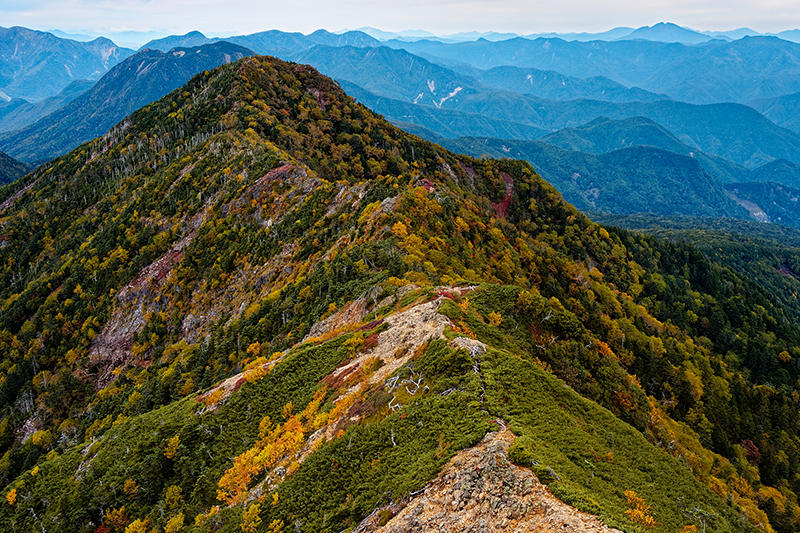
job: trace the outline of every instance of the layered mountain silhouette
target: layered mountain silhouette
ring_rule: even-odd
[[[748,102],[761,98],[775,97],[798,92],[798,71],[800,67],[800,45],[774,37],[747,37],[734,41],[712,41],[699,45],[688,45],[641,40],[602,41],[582,42],[550,38],[527,39],[519,38],[499,42],[481,41],[458,43],[445,43],[430,41],[405,42],[387,41],[386,45],[402,49],[454,68],[465,63],[473,67],[487,69],[502,66],[513,66],[559,72],[564,75],[583,78],[602,76],[627,86],[633,86],[691,103]]]
[[[667,22],[661,22],[651,26],[647,26],[638,28],[618,39],[621,40],[635,40],[639,39],[644,40],[651,41],[672,43],[695,44],[703,43],[709,41],[710,37],[705,34]]]
[[[752,106],[777,124],[796,132],[800,131],[800,92],[772,98],[757,100],[751,103]]]
[[[21,160],[38,163],[46,161],[67,152],[82,143],[101,135],[127,115],[181,86],[193,76],[198,73],[252,54],[250,50],[225,42],[221,42],[194,48],[176,48],[168,52],[147,49],[137,53],[115,67],[89,90],[72,100],[64,106],[21,130],[0,134],[0,147]]]
[[[32,102],[19,98],[12,99],[5,102],[0,102],[0,131],[4,132],[18,130],[35,122],[41,118],[59,110],[75,98],[87,91],[94,85],[95,81],[85,80],[79,80],[71,83],[56,95],[36,102]]]
[[[132,50],[119,47],[106,38],[98,38],[89,42],[81,42],[59,38],[50,33],[32,30],[20,27],[0,28],[0,91],[9,98],[19,98],[29,100],[40,100],[57,94],[75,80],[98,79],[117,63],[135,52]]]

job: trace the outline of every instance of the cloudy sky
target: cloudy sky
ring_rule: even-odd
[[[729,29],[746,26],[766,33],[800,27],[800,0],[612,0],[308,0],[304,1],[280,0],[0,0],[0,26],[20,25],[40,29],[60,29],[65,31],[110,34],[126,31],[155,31],[161,34],[183,32],[196,29],[215,35],[250,33],[272,28],[306,32],[322,27],[331,30],[372,26],[388,30],[419,29],[440,33],[474,30],[489,30],[528,33],[552,31],[600,31],[616,26],[639,26],[668,21],[704,30]]]

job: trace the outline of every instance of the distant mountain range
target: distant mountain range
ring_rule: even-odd
[[[669,101],[620,103],[585,100],[562,102],[543,100],[511,93],[497,94],[476,92],[459,99],[453,98],[443,103],[442,108],[509,121],[516,124],[532,126],[541,130],[551,130],[582,125],[598,117],[621,119],[642,116],[659,123],[684,143],[695,148],[752,168],[775,159],[784,159],[800,163],[800,135],[776,125],[751,108],[736,104],[719,104],[699,106]],[[436,109],[407,102],[381,97],[351,84],[343,83],[344,87],[366,105],[399,123],[414,123],[429,129],[442,136],[447,136],[437,127]]]
[[[252,34],[228,37],[222,38],[210,38],[197,31],[190,32],[184,35],[167,37],[151,41],[142,46],[142,49],[155,49],[166,51],[176,47],[198,46],[215,42],[225,41],[249,48],[258,54],[279,56],[320,45],[335,46],[380,46],[381,42],[363,32],[357,31],[338,33],[332,33],[325,30],[319,30],[307,35],[297,32],[292,33],[275,30],[271,30]]]
[[[518,141],[494,139],[463,138],[452,140],[438,139],[438,143],[453,151],[476,156],[522,159],[529,161],[545,179],[554,185],[568,201],[580,209],[616,213],[649,212],[659,214],[673,214],[704,216],[730,216],[738,218],[748,218],[747,211],[726,195],[724,187],[693,158],[653,147],[637,146],[623,148],[600,154],[592,154],[564,149],[544,141]]]
[[[133,49],[138,49],[146,42],[164,35],[164,31],[150,30],[145,31],[127,30],[108,30],[102,33],[103,36],[112,40],[119,45],[125,47]],[[48,29],[47,31],[58,37],[80,41],[91,41],[102,35],[95,31],[88,31],[66,32],[56,29]]]
[[[763,115],[751,107],[730,103],[699,105],[670,100],[667,91],[659,93],[601,76],[571,75],[558,69],[590,71],[595,67],[644,79],[647,68],[675,69],[690,56],[716,64],[705,79],[718,93],[735,55],[741,53],[762,70],[741,83],[761,86],[761,94],[794,88],[794,67],[800,64],[800,46],[776,38],[748,37],[735,42],[716,41],[693,46],[655,41],[679,31],[688,40],[687,30],[667,23],[634,30],[591,43],[550,38],[494,40],[481,36],[477,41],[462,43],[429,40],[381,41],[361,30],[336,34],[322,30],[309,34],[270,31],[221,39],[194,32],[150,41],[142,50],[111,69],[98,82],[76,81],[54,96],[36,103],[14,98],[0,105],[0,149],[27,163],[42,163],[102,134],[133,111],[167,94],[200,72],[253,53],[273,54],[287,60],[311,65],[337,80],[348,93],[405,129],[456,150],[474,155],[525,158],[581,210],[623,213],[646,211],[667,215],[724,216],[793,223],[795,190],[800,186],[800,91],[750,101]],[[549,70],[519,65],[544,59],[547,53],[557,68]],[[702,77],[682,74],[669,83],[700,82]],[[775,76],[767,85],[762,79],[767,71]]]
[[[222,41],[234,43],[258,53],[286,57],[318,45],[333,46],[377,47],[383,45],[399,48],[465,74],[468,66],[490,71],[480,81],[491,87],[535,93],[544,98],[563,99],[584,97],[609,99],[617,101],[650,100],[656,95],[695,103],[733,102],[746,103],[800,92],[800,45],[776,37],[752,36],[748,29],[710,35],[667,23],[638,28],[619,28],[600,34],[539,34],[517,37],[512,34],[482,34],[475,32],[460,34],[458,39],[436,39],[422,32],[387,39],[391,33],[375,33],[379,39],[363,31],[336,33],[320,30],[307,35],[273,30],[246,35],[210,38],[198,31],[151,40],[142,47],[167,51],[175,47],[191,47]],[[11,27],[0,32],[0,97],[37,100],[56,95],[75,79],[97,79],[112,66],[134,52],[101,38],[86,42],[60,38],[50,33]],[[515,73],[507,70],[491,73],[494,67],[519,67],[527,71]],[[557,82],[563,82],[562,91],[555,91]],[[584,87],[576,86],[575,79],[583,80]],[[16,49],[24,50],[23,54],[13,55]],[[725,40],[744,36],[734,41]]]
[[[406,37],[382,41],[362,31],[353,31],[337,34],[321,30],[307,35],[274,31],[221,38],[209,38],[197,31],[152,41],[144,46],[165,51],[177,46],[194,46],[225,40],[250,49],[257,53],[287,57],[318,45],[368,47],[386,46],[398,48],[461,73],[470,74],[468,67],[488,70],[497,67],[519,67],[527,70],[521,78],[497,82],[506,71],[482,79],[487,85],[520,91],[529,73],[534,81],[545,80],[543,88],[534,83],[525,92],[543,89],[549,94],[539,94],[546,98],[565,99],[579,97],[596,98],[605,93],[612,100],[652,100],[654,95],[694,103],[749,102],[800,92],[800,45],[777,37],[749,36],[733,41],[707,38],[702,34],[668,23],[661,24],[632,30],[626,35],[607,35],[605,40],[584,41],[530,36],[499,40],[482,38],[459,41],[423,38],[413,40]],[[566,87],[557,98],[547,83],[560,77]],[[575,78],[587,81],[589,88],[575,88],[568,82]],[[686,43],[672,42],[672,34],[684,35]]]
[[[658,99],[656,95],[644,93],[652,101],[614,102],[586,98],[586,93],[599,92],[588,80],[574,80],[580,100],[556,101],[484,85],[480,80],[503,78],[490,71],[448,69],[405,51],[385,48],[329,47],[317,46],[284,57],[298,62],[310,64],[325,74],[333,77],[362,102],[396,122],[418,124],[444,137],[485,135],[470,130],[469,120],[443,120],[437,116],[446,110],[532,128],[524,137],[510,137],[530,140],[541,137],[546,131],[582,125],[599,117],[616,118],[646,117],[660,124],[688,146],[751,168],[756,167],[775,159],[784,159],[800,163],[800,135],[775,125],[750,107],[734,104],[695,105]],[[526,71],[512,68],[517,77]]]
[[[599,41],[632,40],[637,39],[688,44],[696,44],[715,39],[734,40],[749,36],[773,36],[800,43],[800,30],[788,30],[776,33],[762,33],[749,28],[740,28],[724,31],[700,31],[668,22],[660,22],[651,26],[644,26],[636,28],[628,27],[617,27],[601,32],[570,32],[564,33],[554,32],[523,34],[491,31],[483,32],[472,31],[440,35],[421,30],[413,30],[397,32],[388,32],[376,28],[366,27],[358,29],[378,39],[384,41],[396,39],[409,41],[428,40],[444,42],[463,42],[481,39],[489,41],[498,41],[522,37],[530,39],[541,38],[557,38],[569,41]]]
[[[28,100],[38,100],[53,96],[65,89],[72,81],[99,78],[113,66],[133,54],[133,50],[119,47],[107,38],[98,38],[88,42],[81,42],[57,37],[50,33],[18,27],[6,28],[0,27],[0,98],[4,94],[7,100],[13,98],[22,98]]]
[[[764,167],[751,170],[723,158],[706,154],[695,147],[687,145],[656,122],[643,117],[636,117],[616,120],[601,117],[579,127],[562,129],[541,138],[542,141],[567,150],[596,154],[600,154],[620,149],[641,146],[652,147],[695,159],[702,168],[723,183],[750,181],[770,181],[753,177],[753,173]],[[794,169],[793,179],[798,179],[797,165],[781,159]],[[790,171],[787,167],[787,178]]]
[[[87,92],[74,99],[63,107],[21,130],[0,135],[0,146],[10,154],[19,159],[30,162],[43,162],[68,151],[82,143],[100,136],[127,115],[181,86],[198,73],[252,54],[251,50],[226,42],[220,42],[201,47],[189,48],[177,48],[167,52],[149,49],[143,50],[130,57],[115,67]]]
[[[800,92],[789,94],[778,97],[757,100],[749,104],[771,120],[780,125],[796,132],[800,132]]]
[[[340,47],[326,46],[315,46],[288,56],[293,61],[312,65],[323,73],[336,79],[351,81],[374,93],[387,97],[440,108],[449,100],[462,98],[464,93],[474,93],[482,89],[479,83],[468,77],[404,51],[381,46],[365,48],[349,46]]]
[[[725,216],[800,225],[800,211],[797,207],[800,173],[798,135],[773,124],[748,107],[732,104],[698,106],[666,101],[620,105],[590,101],[538,102],[541,117],[557,116],[556,109],[565,117],[591,116],[589,112],[614,111],[622,116],[616,119],[597,118],[577,127],[568,127],[549,133],[536,129],[529,138],[477,138],[469,132],[469,117],[508,117],[507,124],[523,125],[531,117],[528,106],[504,104],[483,113],[470,108],[469,95],[457,106],[459,111],[442,106],[437,108],[377,96],[350,82],[342,81],[345,90],[367,105],[389,117],[402,127],[457,152],[478,156],[521,158],[527,160],[572,203],[583,210],[619,213],[651,212],[664,215]],[[779,147],[795,160],[763,156]],[[657,119],[635,116],[637,110]],[[512,111],[519,122],[512,122]]]
[[[800,45],[773,37],[746,37],[732,42],[715,40],[699,45],[689,45],[642,40],[628,40],[583,42],[541,38],[533,40],[520,38],[497,42],[483,40],[459,43],[444,43],[436,41],[386,41],[387,46],[399,48],[457,70],[464,64],[485,70],[501,66],[512,66],[559,72],[564,75],[582,78],[602,76],[628,87],[637,87],[675,99],[695,103],[735,102],[747,103],[757,99],[780,96],[800,91]]]
[[[198,31],[192,31],[182,35],[173,35],[162,38],[155,39],[148,42],[141,47],[143,49],[153,49],[157,50],[168,51],[173,48],[182,47],[184,48],[189,47],[201,46],[205,44],[209,44],[212,40],[207,37],[202,33]]]
[[[790,185],[777,183],[770,178],[781,178],[774,173],[776,165],[791,173],[792,181],[797,185],[800,167],[788,162],[771,163],[752,171],[744,171],[737,177],[754,181],[726,183],[724,174],[715,174],[716,167],[708,165],[704,154],[684,155],[653,146],[637,145],[596,153],[567,149],[552,143],[554,137],[548,136],[536,141],[478,138],[441,139],[419,129],[417,133],[434,140],[452,151],[480,157],[523,159],[530,162],[544,178],[558,188],[569,202],[584,211],[623,214],[644,212],[670,216],[679,215],[740,218],[800,227],[799,189]]]
[[[690,44],[697,44],[709,41],[712,37],[702,33],[670,23],[663,22],[650,26],[640,27],[625,35],[614,40],[635,40],[639,39],[651,41]]]
[[[729,161],[694,150],[657,124],[645,118],[638,117],[624,120],[598,119],[579,128],[566,128],[532,141],[468,137],[456,139],[444,139],[425,129],[413,131],[454,151],[481,157],[518,158],[527,160],[573,204],[586,211],[626,214],[644,212],[662,215],[721,216],[752,219],[800,227],[800,165],[784,160],[777,160],[750,170]]]
[[[602,76],[583,78],[568,76],[555,71],[546,71],[530,68],[524,68],[509,66],[501,66],[485,70],[460,68],[459,70],[468,74],[485,86],[508,91],[532,95],[551,100],[568,100],[584,98],[619,102],[667,100],[667,95],[658,94],[635,87],[628,87]]]

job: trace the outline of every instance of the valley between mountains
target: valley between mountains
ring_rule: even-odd
[[[0,507],[0,528],[9,531],[139,532],[372,531],[795,531],[800,525],[800,393],[800,322],[790,296],[774,298],[774,286],[686,243],[599,225],[573,207],[525,161],[461,156],[398,128],[347,95],[339,84],[306,65],[250,54],[228,59],[122,119],[112,128],[0,189],[0,470],[5,502]]]

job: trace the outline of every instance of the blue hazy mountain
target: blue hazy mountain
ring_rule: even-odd
[[[147,48],[165,51],[178,47],[185,48],[200,46],[214,41],[207,37],[202,33],[195,30],[182,35],[173,35],[149,41],[140,48],[145,49]]]
[[[774,34],[775,36],[785,40],[791,41],[796,43],[800,43],[800,29],[793,29],[791,30],[787,30]]]
[[[733,41],[724,40],[669,23],[661,23],[632,30],[625,28],[616,29],[603,40],[586,41],[555,38],[515,38],[500,40],[480,39],[451,43],[441,38],[412,39],[405,37],[381,41],[363,31],[333,33],[322,30],[306,35],[272,30],[253,34],[211,39],[197,31],[152,41],[144,46],[166,51],[176,46],[193,46],[224,40],[249,48],[257,53],[286,57],[317,45],[371,47],[383,45],[398,48],[468,75],[467,66],[487,70],[497,67],[515,67],[557,73],[567,78],[600,80],[605,85],[607,80],[627,88],[636,87],[646,92],[629,99],[649,99],[648,95],[657,94],[692,103],[749,102],[758,99],[776,97],[800,91],[800,44],[773,37],[746,37]],[[622,97],[609,97],[618,101]],[[378,33],[385,38],[388,34]]]
[[[583,210],[594,210],[622,214],[641,212],[703,216],[730,216],[738,218],[749,218],[747,211],[727,196],[723,185],[703,168],[696,159],[651,146],[634,146],[597,154],[565,149],[543,141],[520,141],[501,139],[462,138],[458,139],[437,139],[438,143],[453,151],[476,156],[523,159],[529,161],[545,179],[554,185],[570,203]]]
[[[745,37],[758,36],[763,35],[759,32],[748,27],[737,28],[737,29],[722,31],[703,31],[702,33],[714,38],[718,38],[730,40],[737,40]]]
[[[434,136],[449,137],[459,137],[473,135],[492,137],[528,139],[537,139],[547,134],[548,130],[517,122],[474,113],[462,112],[456,110],[418,105],[409,102],[377,96],[353,83],[343,80],[338,80],[343,89],[351,96],[373,110],[384,115],[396,124],[409,131],[416,131],[419,127],[435,132]]]
[[[192,48],[175,48],[168,52],[150,49],[142,50],[116,66],[104,76],[88,91],[74,99],[65,106],[21,130],[0,134],[0,147],[10,155],[25,162],[41,162],[51,159],[103,134],[118,122],[134,111],[158,99],[184,84],[196,74],[253,54],[251,50],[226,42],[221,42]]]
[[[73,82],[56,95],[39,101],[33,102],[17,98],[0,103],[0,132],[10,131],[22,128],[59,109],[92,87],[95,82],[87,80],[78,80]]]
[[[650,101],[668,99],[666,95],[653,93],[636,87],[628,87],[607,78],[599,76],[588,78],[581,78],[565,75],[558,72],[509,66],[501,66],[486,70],[476,69],[458,69],[467,73],[485,86],[508,91],[534,95],[543,98],[555,100],[567,100],[583,98],[621,102],[630,101]]]
[[[245,35],[210,38],[198,31],[193,31],[183,35],[175,35],[153,40],[143,45],[142,49],[148,48],[166,51],[176,47],[198,46],[215,42],[227,41],[250,49],[259,54],[281,56],[301,51],[318,45],[335,46],[380,46],[380,41],[361,31],[351,31],[340,33],[334,33],[321,29],[307,35],[297,32],[285,32],[277,30],[271,30]]]
[[[82,42],[57,37],[53,34],[19,27],[0,28],[0,90],[9,97],[30,100],[40,100],[57,94],[74,81],[87,79],[94,80],[99,78],[117,63],[133,54],[133,50],[122,48],[106,38],[98,38],[88,42]]]
[[[695,153],[688,155],[666,150],[656,146],[629,146],[595,154],[552,144],[555,136],[547,136],[535,141],[527,141],[470,137],[455,139],[436,138],[430,131],[418,130],[417,134],[435,141],[451,150],[479,157],[514,158],[527,160],[573,204],[585,211],[623,214],[644,213],[672,216],[678,215],[740,218],[800,227],[800,166],[786,161],[776,161],[750,171],[739,168],[741,182],[728,183],[715,171],[722,167],[707,164],[708,156]]]
[[[800,136],[777,126],[749,107],[736,104],[719,104],[699,106],[663,100],[644,102],[610,102],[586,99],[559,102],[511,91],[503,91],[487,87],[474,78],[453,71],[402,50],[393,50],[386,48],[316,47],[288,57],[295,61],[307,63],[341,82],[349,82],[359,87],[348,89],[367,105],[398,122],[418,124],[446,137],[452,136],[453,128],[445,121],[431,118],[444,109],[533,127],[539,130],[550,130],[582,125],[598,117],[621,119],[644,116],[662,125],[686,145],[749,167],[754,167],[779,158],[800,162]],[[483,81],[502,78],[503,67],[499,75],[475,70],[469,71]],[[635,94],[634,90],[621,90],[621,94]],[[514,70],[520,78],[524,70]]]
[[[438,121],[430,121],[430,115],[444,109],[509,121],[551,131],[567,127],[579,126],[599,117],[618,119],[645,117],[659,124],[688,146],[751,168],[781,158],[800,163],[800,135],[776,125],[750,107],[738,104],[695,105],[671,101],[617,103],[592,100],[553,101],[509,92],[496,92],[462,91],[457,98],[447,100],[438,108],[418,105],[376,95],[368,91],[350,86],[346,89],[364,104],[396,122],[416,123],[446,137],[450,136],[437,129]]]
[[[440,108],[447,100],[460,98],[466,93],[473,93],[485,90],[477,81],[468,77],[404,51],[386,47],[362,48],[351,46],[340,47],[326,46],[317,46],[288,56],[293,61],[312,65],[322,73],[341,81],[350,81],[371,92],[388,98],[401,100]]]
[[[628,34],[618,38],[621,40],[631,40],[640,39],[652,41],[672,43],[695,44],[706,42],[714,37],[671,23],[661,22],[651,26],[644,26],[636,29]]]
[[[656,148],[696,159],[703,169],[723,183],[750,181],[760,181],[751,174],[755,171],[720,157],[706,154],[697,148],[687,145],[660,125],[650,119],[639,117],[617,120],[601,117],[581,126],[562,129],[542,137],[542,141],[564,149],[594,154],[600,154],[624,148],[647,146]],[[800,179],[800,173],[796,173],[792,179]],[[775,160],[784,162],[789,165],[794,165],[786,160]],[[788,168],[786,174],[790,174]]]
[[[440,107],[446,102],[449,107],[468,94],[479,93],[499,95],[503,92],[522,93],[553,100],[565,100],[583,98],[623,102],[663,100],[667,97],[636,88],[629,88],[606,78],[598,77],[586,79],[565,76],[556,72],[512,67],[498,67],[485,71],[478,69],[449,69],[403,50],[384,47],[343,47],[317,46],[285,57],[294,61],[310,64],[325,74],[340,80],[350,81],[380,96]]]
[[[750,105],[759,111],[771,120],[780,125],[796,132],[800,132],[800,92],[777,97],[757,100]]]
[[[767,183],[767,182],[779,184],[797,189],[800,189],[800,165],[783,159],[778,159],[751,170],[748,177],[744,181]]]
[[[565,128],[544,136],[540,140],[564,149],[595,154],[599,154],[636,146],[650,146],[692,158],[698,161],[701,167],[721,183],[726,184],[746,182],[771,182],[791,187],[800,187],[800,165],[783,159],[777,159],[753,168],[748,168],[720,157],[707,154],[694,147],[688,146],[657,123],[642,117],[635,117],[630,119],[616,120],[600,118],[576,128]]]
[[[544,38],[557,38],[569,41],[580,41],[584,42],[600,40],[615,40],[630,34],[635,29],[631,27],[620,26],[603,32],[581,32],[561,33],[555,32],[539,33],[535,33],[524,36],[529,39]]]
[[[500,66],[513,66],[560,72],[565,75],[582,78],[603,76],[629,87],[638,87],[676,99],[694,103],[736,102],[745,103],[756,99],[780,96],[800,91],[800,45],[774,37],[747,37],[731,42],[714,40],[698,45],[689,45],[641,40],[600,41],[584,42],[539,38],[535,40],[520,38],[497,42],[482,40],[464,43],[444,43],[427,40],[414,42],[386,41],[387,46],[400,48],[455,69],[465,64],[484,70]]]
[[[437,38],[436,34],[423,30],[406,30],[394,32],[372,27],[366,26],[355,29],[355,31],[361,31],[379,40],[402,39],[415,40],[420,39]]]

